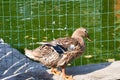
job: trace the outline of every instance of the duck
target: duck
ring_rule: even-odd
[[[84,52],[85,50],[85,42],[84,38],[85,38],[89,41],[91,41],[90,36],[89,38],[88,32],[86,28],[81,27],[79,28],[78,28],[73,32],[71,37],[58,38],[50,42],[40,42],[41,46],[37,47],[36,49],[30,50],[26,48],[25,49],[25,55],[31,59],[32,59],[36,61],[41,63],[49,68],[51,68],[51,72],[55,75],[59,75],[61,74],[64,79],[67,80],[74,80],[72,75],[67,75],[65,70],[67,66],[68,62],[69,63],[76,58],[80,57]],[[60,68],[61,68],[61,71],[57,69]]]

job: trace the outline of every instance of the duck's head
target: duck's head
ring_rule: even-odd
[[[72,37],[72,38],[85,37],[86,37],[88,41],[92,41],[91,40],[89,37],[88,32],[85,28],[82,27],[77,29],[73,32]]]

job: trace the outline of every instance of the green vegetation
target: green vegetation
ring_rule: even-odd
[[[28,0],[6,0],[4,1],[0,1],[0,38],[4,38],[5,42],[24,53],[24,48],[26,47],[30,49],[33,49],[39,46],[36,42],[49,41],[61,37],[66,37],[66,36],[70,37],[70,36],[75,29],[80,27],[81,26],[86,27],[89,31],[90,36],[92,40],[92,42],[88,42],[86,39],[86,50],[85,54],[81,57],[77,59],[72,62],[72,65],[78,65],[89,64],[93,63],[106,62],[109,58],[117,60],[120,58],[120,53],[119,55],[120,49],[119,45],[120,41],[120,38],[119,40],[120,33],[117,32],[120,30],[120,26],[116,27],[115,23],[114,10],[114,0],[74,0],[66,0],[68,1],[62,0],[53,0],[55,1],[47,0],[36,0],[32,1]],[[86,55],[90,55],[93,57],[87,58],[83,57]]]

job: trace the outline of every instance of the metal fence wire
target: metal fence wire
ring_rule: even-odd
[[[119,60],[120,56],[120,37],[120,32],[119,34],[120,26],[120,20],[119,16],[120,12],[120,1],[118,0],[0,0],[0,38],[2,38],[5,42],[9,44],[13,47],[17,49],[24,54],[23,50],[26,47],[30,49],[33,49],[39,46],[37,43],[39,42],[48,41],[54,40],[54,39],[62,37],[70,37],[73,31],[77,28],[81,27],[81,26],[86,28],[89,30],[89,34],[92,40],[92,42],[88,42],[86,39],[86,51],[84,55],[83,55],[79,58],[73,61],[71,64],[75,66],[77,65],[81,65],[95,63],[96,63]]]

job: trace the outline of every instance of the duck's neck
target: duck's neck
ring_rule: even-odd
[[[78,40],[82,47],[83,46],[84,48],[85,44],[84,41],[82,37],[79,37]]]
[[[77,39],[75,40],[79,40],[78,41],[81,45],[82,46],[84,47],[85,46],[84,39],[82,37],[78,36],[73,37],[72,35],[72,38]]]

